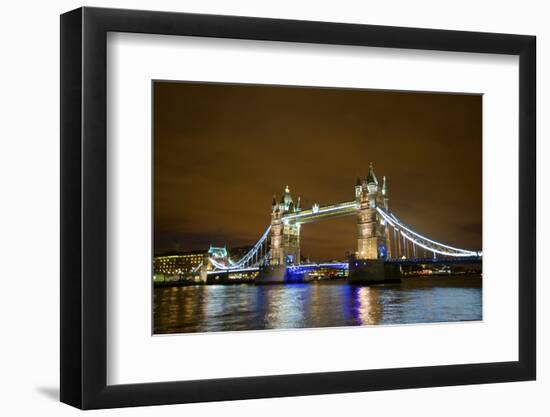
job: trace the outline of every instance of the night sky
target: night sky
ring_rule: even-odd
[[[356,178],[366,176],[371,161],[381,184],[383,174],[387,177],[390,196],[390,211],[421,233],[441,242],[466,249],[482,250],[482,97],[473,95],[407,93],[383,91],[165,82],[154,82],[154,253],[158,254],[176,251],[207,249],[209,245],[233,247],[254,244],[269,224],[273,194],[280,198],[285,185],[289,186],[294,199],[301,195],[302,208],[310,208],[314,202],[323,205],[353,200]],[[356,251],[356,216],[349,216],[303,225],[301,236],[302,254],[314,260],[344,259],[345,251]]]

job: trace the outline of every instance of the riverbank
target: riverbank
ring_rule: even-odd
[[[442,275],[420,276],[403,277],[400,285],[411,285],[420,286],[424,285],[429,286],[462,286],[480,288],[482,287],[482,278],[481,274],[458,274],[454,275]]]
[[[482,283],[482,278],[481,274],[447,274],[443,275],[409,276],[401,278],[401,283],[381,284],[374,285],[408,285],[412,284],[417,285],[449,285],[454,286],[458,285],[477,286],[481,287]],[[260,284],[252,280],[235,280],[216,282],[174,281],[154,281],[153,283],[155,288],[170,287],[197,286],[224,285],[239,285],[243,284],[256,285],[287,285],[293,283],[264,284]],[[347,282],[347,278],[343,277],[341,278],[313,280],[305,281],[301,284],[322,284],[337,283],[339,284]],[[373,284],[363,284],[359,283],[354,285],[367,286]]]

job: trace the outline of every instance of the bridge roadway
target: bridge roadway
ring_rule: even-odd
[[[398,258],[388,259],[384,262],[390,264],[407,265],[436,264],[448,265],[463,264],[474,264],[482,262],[482,257],[473,256],[471,257],[449,258],[404,258],[406,259]],[[337,269],[349,269],[349,263],[345,262],[329,262],[327,263],[317,263],[296,265],[288,266],[287,269],[293,272],[300,272],[311,271],[322,268]],[[245,267],[247,268],[208,271],[207,275],[259,271],[260,267]]]

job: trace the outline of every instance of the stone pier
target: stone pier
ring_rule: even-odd
[[[373,284],[396,283],[401,282],[401,269],[399,265],[385,263],[383,260],[364,260],[352,259],[349,264],[348,281],[353,284]]]
[[[286,266],[282,265],[268,265],[270,266],[265,266],[261,268],[258,276],[256,279],[256,283],[261,284],[265,284],[284,283],[286,279]]]

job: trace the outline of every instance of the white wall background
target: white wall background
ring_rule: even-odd
[[[2,336],[0,346],[0,414],[5,415],[75,415],[77,411],[58,402],[59,270],[59,14],[82,5],[78,1],[64,0],[55,2],[11,2],[3,4],[1,24],[0,131],[0,246],[1,276],[3,284],[0,294],[0,320]],[[550,223],[539,214],[550,208],[550,189],[544,185],[550,177],[550,166],[541,164],[550,157],[550,147],[541,139],[548,135],[548,125],[543,118],[550,89],[543,72],[548,72],[550,29],[545,1],[463,1],[448,2],[424,0],[408,1],[361,1],[281,0],[265,2],[254,0],[197,0],[179,1],[159,0],[89,1],[85,5],[316,20],[530,34],[538,36],[538,128],[539,260],[550,247],[549,234]],[[550,408],[546,394],[550,389],[550,367],[548,358],[550,333],[546,320],[550,314],[550,304],[544,302],[543,294],[550,292],[550,283],[545,279],[543,267],[539,264],[538,381],[534,382],[276,399],[99,411],[98,415],[175,415],[274,416],[304,413],[326,416],[348,413],[383,415],[462,416],[467,415],[531,416],[548,415]]]

